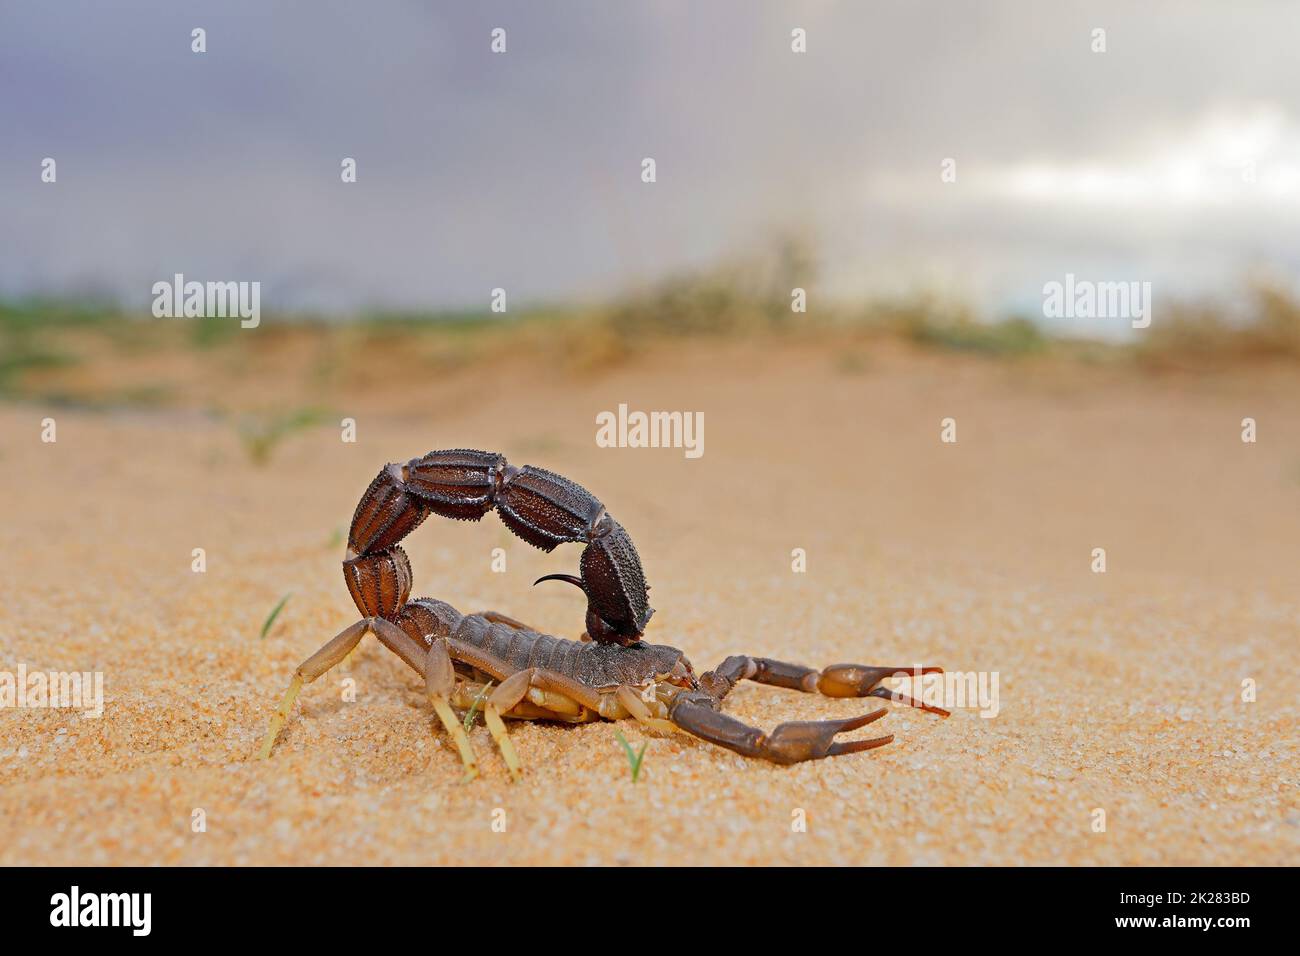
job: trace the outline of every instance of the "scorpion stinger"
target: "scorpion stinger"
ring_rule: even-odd
[[[782,764],[860,752],[890,743],[891,736],[841,741],[835,738],[884,717],[885,709],[848,719],[782,723],[768,734],[722,713],[723,699],[741,679],[831,697],[878,697],[946,716],[948,711],[916,701],[882,685],[890,677],[938,673],[940,668],[898,668],[842,664],[820,670],[765,658],[736,655],[699,677],[681,650],[640,640],[653,611],[638,555],[627,533],[584,488],[563,477],[531,466],[515,469],[499,454],[464,449],[438,452],[383,468],[366,490],[354,513],[343,571],[348,590],[362,616],[299,666],[271,720],[258,757],[268,757],[301,689],[341,662],[369,632],[424,678],[426,697],[459,752],[468,779],[479,770],[466,730],[452,709],[483,709],[484,721],[514,780],[523,770],[502,718],[568,722],[633,719],[654,732],[682,731],[742,754]],[[535,631],[513,618],[491,611],[465,616],[447,603],[429,598],[410,599],[412,572],[400,541],[432,512],[459,520],[477,520],[494,507],[512,533],[548,553],[563,542],[585,543],[578,576],[552,573],[535,581],[561,580],[580,588],[588,599],[586,642],[565,640]]]
[[[578,577],[572,575],[557,573],[543,576],[533,582],[533,587],[545,581],[556,580],[567,582],[577,587],[586,594],[586,584]]]

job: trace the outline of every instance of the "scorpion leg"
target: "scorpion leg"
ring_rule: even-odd
[[[436,639],[426,652],[422,644],[401,628],[382,618],[375,618],[370,622],[377,638],[413,669],[425,676],[427,695],[437,715],[457,746],[465,768],[467,781],[478,775],[477,762],[464,728],[451,710],[449,700],[455,689],[455,672],[451,662],[449,642],[444,638]]]
[[[297,667],[287,690],[273,715],[257,759],[267,759],[278,736],[285,724],[294,703],[304,684],[312,682],[339,663],[357,646],[369,627],[369,620],[363,619],[345,629],[327,643],[323,647]]]
[[[729,657],[714,670],[701,676],[699,685],[719,702],[743,678],[762,684],[833,697],[877,697],[946,717],[950,715],[947,710],[921,702],[890,688],[882,686],[883,680],[895,676],[915,676],[943,672],[940,667],[875,667],[853,664],[834,665],[820,671],[800,665],[740,655]]]
[[[629,714],[643,726],[664,733],[670,734],[676,732],[677,726],[670,721],[654,715],[647,703],[632,686],[623,685],[618,688],[615,695],[618,701]]]
[[[857,729],[883,717],[887,712],[884,708],[859,717],[839,720],[786,722],[768,734],[716,709],[717,700],[705,692],[685,692],[675,695],[669,708],[669,716],[673,723],[696,736],[742,755],[787,764],[864,751],[886,745],[893,740],[893,735],[873,739],[838,742],[833,738],[841,732]]]
[[[468,782],[478,775],[477,760],[464,728],[451,709],[450,700],[455,691],[455,673],[445,639],[438,639],[433,642],[428,651],[425,667],[426,693],[436,714],[458,749],[465,769],[464,781]]]
[[[563,675],[535,667],[512,671],[509,665],[476,647],[453,639],[448,641],[449,650],[454,658],[503,680],[489,696],[484,708],[484,720],[506,763],[513,780],[518,781],[522,774],[522,766],[502,720],[503,715],[527,701],[558,715],[562,718],[582,718],[582,708],[598,713],[600,708],[600,694]]]
[[[259,759],[267,759],[279,734],[285,725],[292,707],[304,685],[311,683],[344,660],[356,647],[367,631],[373,632],[381,642],[419,673],[424,673],[427,654],[422,646],[394,624],[381,618],[367,617],[357,622],[342,631],[296,668],[284,697],[273,715],[261,748],[257,755]]]
[[[371,630],[382,644],[393,652],[418,674],[427,677],[428,648],[394,623],[382,618],[372,618],[369,622]]]
[[[568,698],[564,698],[559,695],[548,693],[546,697],[547,706],[539,706],[526,698],[501,715],[503,719],[524,720],[547,720],[574,724],[585,723],[600,719],[599,715],[592,712]],[[453,707],[465,711],[473,710],[478,713],[490,692],[497,685],[461,681],[457,686],[451,702]]]
[[[528,692],[531,676],[531,671],[520,671],[503,681],[489,697],[484,709],[484,719],[494,740],[497,744],[513,781],[517,782],[521,778],[522,768],[516,751],[509,737],[501,717],[501,712],[509,710],[524,699]]]

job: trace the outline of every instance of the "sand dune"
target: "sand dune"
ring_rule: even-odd
[[[698,345],[578,381],[519,360],[344,392],[333,407],[357,420],[358,441],[344,444],[332,423],[287,438],[264,468],[250,462],[231,427],[194,412],[85,413],[14,404],[0,409],[2,485],[0,667],[103,672],[106,710],[98,720],[64,710],[0,709],[0,861],[6,864],[471,863],[1294,864],[1300,844],[1295,727],[1300,659],[1300,380],[1283,372],[1144,379],[1116,370],[1041,362],[1021,364],[886,351],[846,364],[826,348]],[[307,690],[269,763],[249,760],[294,665],[357,616],[341,580],[339,531],[382,463],[467,444],[562,472],[590,487],[635,537],[652,587],[651,640],[683,647],[700,670],[740,651],[809,663],[928,664],[998,676],[998,716],[963,708],[947,720],[900,709],[867,730],[896,733],[895,744],[866,754],[784,768],[742,758],[686,736],[659,738],[620,723],[631,744],[650,741],[640,781],[633,784],[613,726],[511,725],[528,776],[512,787],[481,723],[472,734],[484,776],[462,786],[456,753],[434,726],[415,675],[375,643]],[[493,607],[565,637],[580,631],[583,604],[572,588],[528,586],[538,574],[575,569],[578,549],[533,552],[491,516],[476,525],[430,519],[408,542],[417,589],[469,611]],[[619,407],[703,411],[706,450],[597,448],[596,414]],[[730,711],[757,725],[855,714],[874,707],[745,684],[730,697]],[[287,404],[301,398],[273,367],[248,385]],[[291,597],[265,640],[257,636],[268,611],[287,592]],[[40,420],[55,416],[58,442],[40,442]],[[1256,418],[1260,440],[1244,445],[1239,422]],[[939,442],[942,418],[956,419],[957,443]],[[207,572],[192,572],[192,549],[205,548]],[[508,571],[491,571],[492,549],[504,548]],[[1089,568],[1097,547],[1106,549],[1107,573]],[[807,552],[806,573],[790,569],[795,548]],[[355,681],[356,702],[342,700],[345,679]]]

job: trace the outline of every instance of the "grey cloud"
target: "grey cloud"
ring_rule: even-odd
[[[952,202],[937,179],[940,159],[955,156],[962,171],[1140,155],[1184,134],[1210,109],[1267,103],[1300,121],[1300,88],[1293,48],[1300,12],[1284,3],[818,3],[310,3],[217,2],[8,4],[0,42],[0,193],[8,252],[0,263],[0,293],[103,287],[143,306],[152,281],[173,274],[262,280],[273,306],[481,306],[493,286],[509,287],[513,301],[591,297],[728,254],[776,227],[795,226],[818,237],[827,289],[857,295],[894,284],[972,276],[970,292],[995,305],[1019,302],[1066,263],[1145,270],[1180,288],[1229,278],[1246,261],[1295,265],[1278,220],[1252,209],[1109,216]],[[881,177],[918,184],[892,200],[869,189]],[[342,156],[357,157],[361,181],[345,188],[337,177]],[[48,154],[60,163],[57,187],[40,184],[37,164]],[[488,53],[488,31],[498,25],[509,30],[509,54]],[[639,160],[657,159],[660,181],[651,188],[638,183]],[[788,52],[792,26],[809,30],[809,54]],[[1088,51],[1089,30],[1100,25],[1109,35],[1104,57]],[[208,29],[209,53],[189,53],[192,26]]]

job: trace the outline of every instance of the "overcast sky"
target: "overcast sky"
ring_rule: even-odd
[[[1071,272],[1088,279],[1153,281],[1159,294],[1219,293],[1255,267],[1295,277],[1300,258],[1300,5],[1278,0],[1223,2],[754,2],[750,0],[535,2],[84,2],[0,0],[0,293],[102,291],[146,309],[152,283],[183,271],[189,278],[261,280],[264,307],[484,307],[492,287],[506,287],[512,307],[541,300],[588,299],[756,248],[783,231],[812,241],[819,260],[818,294],[847,297],[933,287],[996,310],[1038,305],[1043,284]],[[342,157],[358,160],[358,183],[340,182]],[[491,28],[507,30],[507,53],[489,51]],[[656,158],[658,183],[641,183],[641,159]],[[207,53],[191,53],[191,28],[207,29]],[[40,182],[42,158],[57,160],[57,184]],[[791,53],[791,29],[807,30],[807,54]],[[956,160],[957,182],[940,181],[944,159]],[[1105,29],[1106,53],[1092,52],[1094,28]]]

